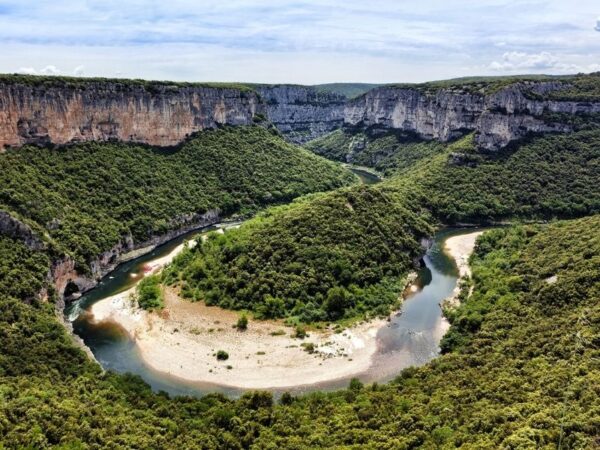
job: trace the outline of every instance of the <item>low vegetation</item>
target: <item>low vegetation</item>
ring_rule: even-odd
[[[221,350],[218,350],[216,354],[216,356],[217,360],[222,361],[224,361],[228,359],[229,358],[229,354],[225,351]]]
[[[150,275],[150,276],[143,278],[138,284],[136,288],[136,296],[138,305],[142,308],[147,310],[160,309],[164,307],[164,297],[160,283],[160,278],[156,275]]]
[[[320,92],[326,92],[338,94],[342,95],[349,99],[355,98],[376,87],[380,86],[379,84],[365,83],[328,83],[326,84],[314,85],[313,87]]]
[[[248,318],[246,314],[245,313],[241,315],[237,321],[235,326],[239,331],[243,331],[247,330],[248,326]]]
[[[468,77],[414,84],[397,84],[392,86],[398,88],[407,88],[416,89],[426,94],[432,95],[442,89],[450,90],[454,92],[461,93],[491,95],[515,83],[534,82],[544,81],[562,84],[562,88],[550,92],[542,96],[526,90],[525,95],[531,98],[543,100],[584,101],[598,101],[600,97],[600,72],[588,74],[568,75],[526,75],[504,76]]]
[[[183,82],[117,78],[60,76],[54,75],[50,76],[19,74],[0,74],[0,84],[17,84],[35,87],[74,88],[83,89],[93,86],[98,83],[112,83],[123,88],[141,87],[150,92],[155,92],[158,90],[164,90],[194,87],[203,88],[211,88],[234,89],[243,92],[250,92],[254,90],[250,84],[238,83],[202,82]]]

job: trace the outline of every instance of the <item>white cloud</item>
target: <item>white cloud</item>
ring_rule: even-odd
[[[493,61],[489,66],[489,70],[505,72],[516,71],[530,71],[575,72],[581,70],[579,66],[575,64],[566,63],[560,60],[560,58],[549,52],[544,51],[537,53],[529,53],[514,51],[503,53],[501,61]]]
[[[18,69],[17,73],[29,75],[33,75],[37,74],[37,70],[32,67],[22,67]]]
[[[78,65],[73,71],[73,75],[76,76],[82,76],[85,74],[84,70],[84,66],[82,65]]]
[[[48,65],[46,66],[40,70],[40,73],[44,75],[56,75],[60,74],[60,71],[56,66],[52,65]]]
[[[0,72],[10,72],[18,68],[38,70],[49,65],[63,69],[62,73],[80,75],[79,65],[85,65],[85,75],[122,76],[138,78],[312,83],[318,81],[421,81],[467,75],[530,72],[562,73],[587,67],[600,61],[599,35],[590,28],[600,31],[598,0],[577,0],[577,7],[563,0],[490,0],[486,2],[463,0],[421,0],[417,2],[400,2],[396,0],[378,0],[374,9],[362,0],[178,0],[166,2],[135,0],[38,0],[34,9],[21,0],[0,0],[5,9],[0,16]]]

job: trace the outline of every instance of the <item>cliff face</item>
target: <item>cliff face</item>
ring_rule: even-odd
[[[221,124],[240,125],[250,124],[255,114],[263,110],[256,92],[225,88],[154,86],[149,90],[142,85],[128,84],[108,81],[83,83],[77,86],[43,85],[32,85],[17,83],[0,83],[0,150],[12,146],[18,147],[27,144],[62,144],[92,140],[104,141],[115,140],[144,143],[160,146],[170,146],[178,144],[192,133]]]
[[[415,88],[405,88],[383,87],[375,89],[346,105],[344,115],[344,125],[359,127],[368,127],[375,126],[413,132],[425,139],[433,139],[446,141],[475,130],[475,138],[478,145],[485,150],[498,150],[512,141],[533,132],[565,132],[571,130],[567,124],[546,121],[542,115],[549,113],[582,114],[600,113],[600,102],[584,102],[541,100],[537,99],[564,87],[563,83],[549,82],[525,82],[514,84],[495,93],[488,95],[458,91],[454,89],[440,89],[433,93],[423,92]]]
[[[291,141],[301,144],[321,136],[341,127],[344,121],[344,108],[346,101],[344,96],[332,93],[320,92],[311,87],[291,85],[279,85],[277,86],[262,86],[257,89],[265,104],[267,118]]]
[[[104,81],[81,81],[72,85],[53,83],[30,84],[0,80],[0,149],[27,144],[62,144],[91,140],[117,140],[163,146],[177,145],[194,132],[224,124],[233,125],[250,125],[257,115],[262,115],[274,124],[288,140],[301,144],[344,126],[393,128],[413,132],[425,139],[449,140],[469,132],[475,132],[477,145],[486,150],[496,150],[531,132],[563,132],[571,130],[567,124],[545,120],[546,113],[580,114],[600,113],[600,102],[584,102],[545,100],[551,93],[565,88],[568,84],[551,81],[528,81],[516,83],[490,94],[464,89],[458,86],[428,90],[421,85],[406,87],[381,86],[354,100],[347,100],[340,94],[317,91],[314,87],[291,85],[262,85],[249,89],[189,85],[149,84],[112,80]]]
[[[32,250],[44,250],[46,246],[42,239],[27,225],[11,215],[7,211],[0,210],[0,234],[8,236],[14,239],[20,240]]]

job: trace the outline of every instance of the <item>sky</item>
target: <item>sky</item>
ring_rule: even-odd
[[[169,80],[316,84],[330,82],[418,82],[465,76],[534,73],[558,74],[600,71],[600,0],[479,0],[421,0],[417,1],[367,0],[328,1],[324,0],[170,0],[152,1],[124,0],[0,0],[0,73],[121,77]]]

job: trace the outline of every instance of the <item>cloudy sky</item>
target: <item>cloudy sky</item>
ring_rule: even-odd
[[[119,0],[0,0],[0,72],[12,72],[203,81],[289,82],[308,84],[339,81],[384,82],[413,82],[471,75],[493,75],[523,73],[566,73],[600,71],[600,0],[594,0],[417,0],[352,0],[338,1],[316,0],[161,0],[157,1]]]

